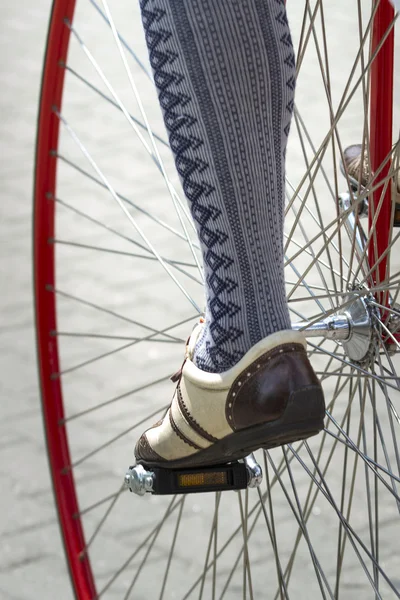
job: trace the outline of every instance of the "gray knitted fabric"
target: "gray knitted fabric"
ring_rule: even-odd
[[[195,361],[198,367],[208,372],[222,372],[232,367],[257,342],[273,332],[291,327],[285,293],[283,265],[283,223],[285,152],[293,108],[295,81],[295,58],[283,0],[140,0],[142,17],[155,82],[175,161],[197,230],[202,250],[206,282],[206,328],[195,349]]]

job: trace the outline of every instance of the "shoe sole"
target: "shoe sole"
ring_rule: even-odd
[[[313,385],[294,392],[289,399],[285,411],[279,419],[234,432],[207,448],[185,458],[172,461],[152,462],[139,459],[136,463],[151,467],[156,467],[170,469],[178,469],[218,465],[238,460],[261,448],[269,449],[307,439],[318,434],[324,427],[325,405],[322,387]]]

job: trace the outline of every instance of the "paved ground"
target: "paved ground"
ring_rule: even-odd
[[[0,315],[0,463],[1,485],[0,508],[0,599],[9,600],[70,600],[71,596],[53,503],[44,444],[37,383],[34,332],[32,323],[31,226],[33,151],[41,66],[50,2],[41,0],[34,5],[24,0],[2,8],[1,57],[0,67],[3,90],[0,100],[1,175],[3,195],[0,211],[1,310]],[[100,260],[87,257],[87,252],[62,246],[59,280],[66,283],[70,293],[95,299],[110,297],[108,306],[136,321],[148,322],[157,307],[158,326],[192,315],[193,309],[177,310],[179,295],[167,282],[161,292],[149,269],[134,270],[122,257],[117,269],[107,254]],[[74,94],[71,80],[71,93],[66,99],[66,118],[77,121],[81,138],[91,149],[99,164],[106,164],[111,182],[118,181],[119,192],[148,198],[148,206],[159,209],[158,216],[174,223],[169,211],[159,206],[164,189],[160,180],[149,179],[152,168],[148,161],[131,163],[139,154],[140,146],[132,144],[122,123],[88,93]],[[145,381],[156,365],[160,368],[160,350],[153,348],[144,355],[135,349],[109,361],[105,371],[90,366],[65,382],[69,415],[93,404],[93,398],[105,399],[131,388]],[[131,504],[122,507],[118,520],[112,522],[98,560],[99,569],[110,572],[114,563],[118,565],[132,537],[145,528],[152,516],[152,511],[143,511],[143,504]],[[75,457],[83,456],[95,442],[117,434],[130,417],[131,405],[129,400],[120,402],[117,416],[113,410],[92,417],[87,423],[72,430]],[[130,229],[121,224],[118,211],[108,208],[106,195],[83,182],[78,196],[69,171],[60,172],[60,196],[76,208],[82,207],[129,235]],[[118,451],[110,451],[106,463],[101,459],[90,461],[83,471],[83,479],[95,476],[98,486],[107,487],[109,481],[121,481],[121,470],[129,459],[126,440]],[[103,341],[85,344],[77,340],[64,345],[62,356],[64,370],[114,347]],[[117,325],[110,316],[94,317],[92,313],[83,311],[76,323],[77,331],[126,335],[126,325]],[[80,15],[85,41],[112,73],[114,62],[90,15],[85,19],[85,6]],[[348,49],[342,47],[347,34],[352,49],[357,41],[347,23],[345,12],[338,9],[333,24],[343,34],[337,43],[337,58],[345,66]],[[187,504],[187,533],[208,526],[205,507],[190,499]],[[79,218],[66,214],[59,226],[58,238],[82,241]],[[135,40],[143,54],[144,49],[136,7],[130,8]],[[152,390],[137,397],[135,408],[146,414],[150,402],[155,402]],[[75,307],[69,303],[60,301],[61,323],[73,322]],[[162,376],[170,372],[170,365],[180,361],[180,350],[177,346],[162,363]],[[232,507],[226,506],[221,526],[222,534],[230,530],[230,520],[238,518]],[[357,140],[358,132],[350,110],[345,142]],[[196,572],[182,548],[177,554],[181,571]],[[324,527],[320,528],[316,543],[324,555],[325,527],[329,527],[329,514],[325,514]],[[86,244],[101,245],[103,237],[97,232],[87,230]],[[87,485],[82,493],[87,505],[94,499],[93,485]],[[114,71],[114,85],[123,93],[123,72]],[[161,543],[156,549],[156,560],[166,558],[168,546]],[[291,537],[290,527],[286,532],[283,513],[276,518],[282,527],[283,537]],[[298,592],[297,600],[320,597],[308,591]],[[156,103],[150,115],[163,131]],[[73,156],[73,145],[64,137],[65,156]],[[180,245],[169,247],[171,258],[180,259]],[[144,585],[141,593],[153,599],[150,574],[148,586]],[[129,247],[116,240],[112,250],[123,252]],[[116,17],[127,18],[123,12],[127,5],[120,2]],[[139,215],[138,221],[150,234],[154,231]],[[129,336],[143,335],[143,329],[132,327]],[[394,560],[388,546],[386,560],[389,568]],[[200,547],[200,540],[189,538],[194,551]],[[193,283],[192,291],[200,303],[199,288]],[[312,79],[311,68],[306,65],[304,77]],[[122,599],[122,591],[117,586],[113,597]],[[162,157],[171,165],[170,152],[165,151]],[[90,70],[84,62],[79,65],[84,74]],[[387,512],[386,527],[390,527],[392,514]],[[154,509],[161,510],[164,504],[154,501]],[[314,119],[315,133],[318,138],[318,119]],[[78,49],[75,45],[71,57],[78,57]],[[97,120],[86,119],[85,114],[93,114]],[[293,146],[292,158],[301,150]],[[350,589],[348,598],[357,598]],[[315,516],[324,510],[317,506]],[[305,582],[309,573],[304,566]],[[237,597],[235,585],[231,597]],[[116,119],[111,129],[109,119]],[[164,238],[157,233],[161,245]],[[144,76],[141,86],[147,86]]]

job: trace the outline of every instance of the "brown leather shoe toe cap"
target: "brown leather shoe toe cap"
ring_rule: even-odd
[[[148,461],[149,462],[155,462],[153,461],[161,462],[164,460],[152,449],[149,443],[146,434],[147,433],[143,433],[136,444],[134,452],[136,460],[144,462]]]

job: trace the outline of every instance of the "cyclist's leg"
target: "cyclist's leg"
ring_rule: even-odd
[[[293,107],[295,80],[295,58],[283,0],[190,0],[141,0],[142,15],[151,62],[172,150],[199,236],[205,270],[206,320],[192,335],[183,375],[170,410],[162,422],[142,437],[137,447],[138,458],[159,460],[159,456],[172,460],[210,450],[203,460],[213,460],[215,452],[209,448],[223,437],[256,424],[283,419],[280,430],[260,432],[260,436],[279,437],[289,426],[282,415],[287,402],[297,390],[311,386],[310,406],[319,424],[310,426],[313,431],[321,427],[321,390],[307,359],[302,336],[291,331],[285,292],[283,260],[283,227],[285,154]],[[245,369],[247,379],[242,391],[233,391],[237,379]]]
[[[194,357],[198,367],[211,372],[221,372],[231,367],[258,341],[273,332],[290,328],[290,322],[285,296],[282,253],[284,186],[284,157],[293,104],[295,76],[295,59],[283,2],[258,0],[242,2],[202,0],[191,2],[176,0],[141,1],[142,14],[156,85],[177,167],[199,236],[203,257],[206,282],[206,323]]]

